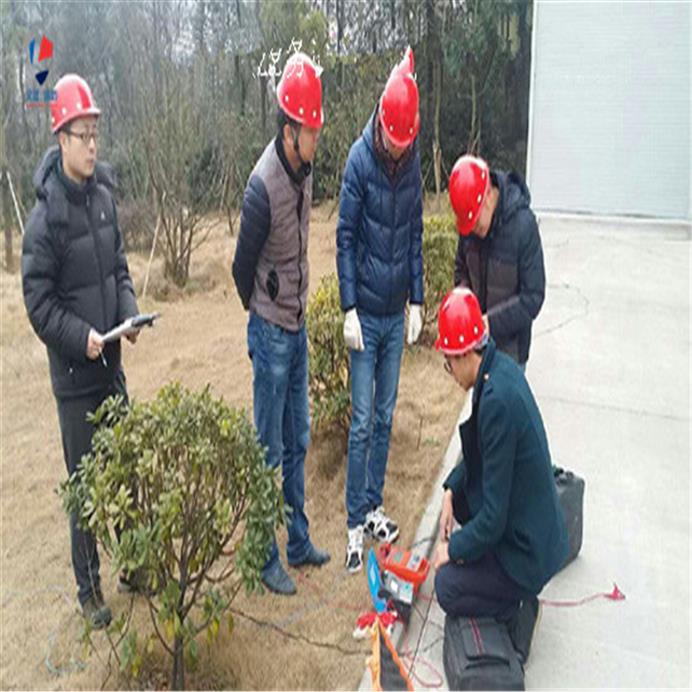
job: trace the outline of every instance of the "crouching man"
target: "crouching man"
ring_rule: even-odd
[[[519,366],[508,356],[500,352],[489,336],[477,298],[469,289],[458,287],[446,296],[440,307],[436,349],[445,355],[445,368],[460,386],[469,391],[473,386],[472,415],[460,428],[463,458],[446,479],[439,531],[439,542],[434,558],[436,595],[441,608],[450,616],[496,616],[521,625],[528,640],[523,647],[526,657],[538,611],[537,595],[565,561],[568,548],[567,530],[556,492],[546,434],[535,399]],[[462,527],[454,530],[455,519]]]

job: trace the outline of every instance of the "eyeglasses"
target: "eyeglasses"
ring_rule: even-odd
[[[98,130],[80,132],[76,132],[67,128],[63,131],[67,134],[75,137],[80,139],[85,146],[88,146],[89,142],[93,138],[96,145],[99,141],[99,134]]]
[[[445,358],[444,365],[444,369],[447,373],[451,375],[453,372],[451,362],[446,356]]]

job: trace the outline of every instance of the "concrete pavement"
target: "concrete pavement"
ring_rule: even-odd
[[[544,607],[526,670],[525,688],[682,687],[690,686],[690,537],[691,533],[690,422],[690,225],[543,216],[540,221],[548,284],[545,304],[536,322],[527,375],[543,415],[554,463],[586,478],[583,548],[578,559],[553,579],[540,596],[549,599],[577,599],[595,592],[609,591],[615,581],[627,597],[623,603],[600,599],[576,608]],[[418,652],[412,669],[415,687],[447,689],[442,662],[442,628],[445,618],[432,596],[432,573],[426,582],[407,631],[400,628],[393,636],[401,651]],[[416,539],[431,550],[437,521],[441,491],[438,483]],[[459,456],[457,434],[451,439],[440,480]],[[360,689],[371,689],[367,671]]]

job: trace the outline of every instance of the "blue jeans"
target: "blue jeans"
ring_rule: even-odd
[[[364,523],[366,513],[381,504],[389,447],[393,414],[397,397],[401,361],[404,343],[404,312],[392,316],[378,317],[358,312],[363,336],[364,351],[350,350],[352,418],[348,444],[348,461],[346,491],[346,504],[349,529]]]
[[[282,464],[284,502],[289,509],[287,554],[289,561],[300,561],[310,549],[308,530],[309,523],[304,511],[304,462],[310,439],[310,426],[308,392],[308,356],[306,331],[304,325],[297,333],[290,332],[251,313],[248,326],[248,349],[253,367],[253,399],[254,421],[261,444],[267,448],[266,464],[273,469]],[[272,543],[264,569],[270,569],[280,557],[275,538]]]

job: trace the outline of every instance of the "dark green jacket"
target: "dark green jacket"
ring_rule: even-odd
[[[451,560],[474,561],[492,550],[510,577],[518,584],[536,595],[562,565],[567,555],[568,543],[566,527],[557,496],[547,439],[539,410],[524,375],[513,360],[496,349],[495,342],[491,339],[485,351],[474,389],[471,418],[460,427],[463,459],[443,484],[455,493],[464,491],[472,518],[450,537],[449,552]]]

